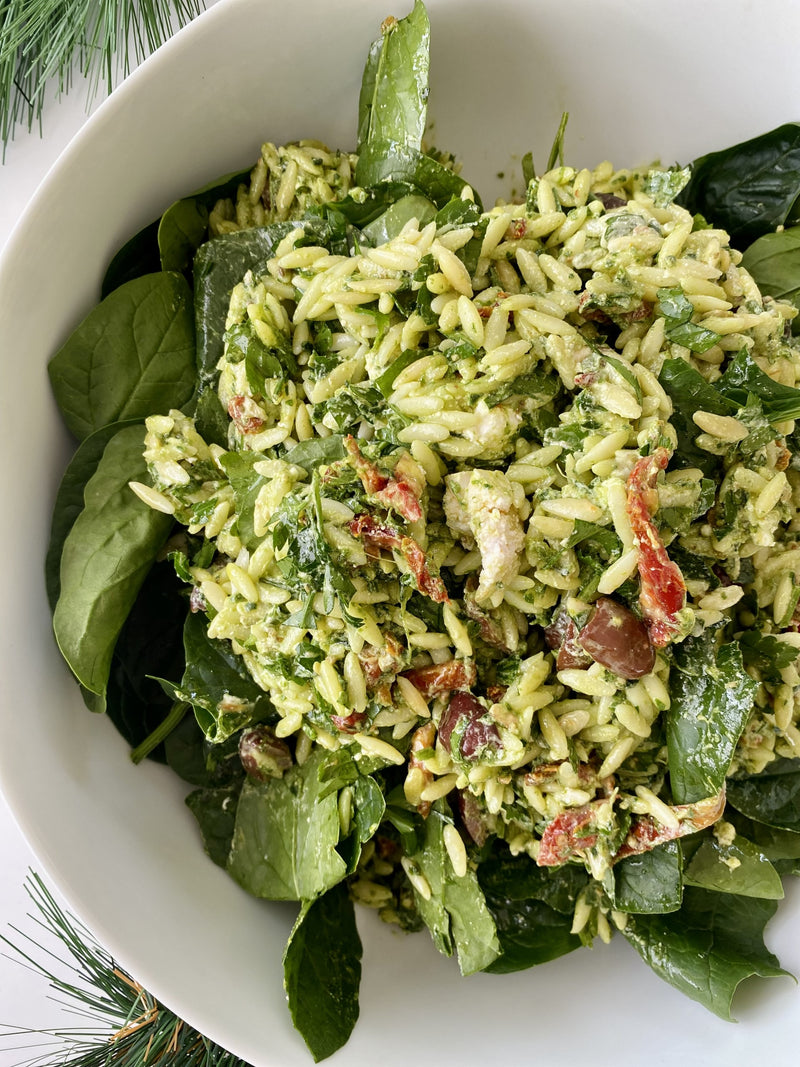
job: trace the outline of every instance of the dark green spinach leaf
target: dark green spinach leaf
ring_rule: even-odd
[[[738,639],[745,665],[754,666],[758,669],[763,679],[777,685],[781,684],[780,671],[796,661],[800,651],[794,646],[782,641],[776,636],[761,633],[755,630],[743,632]]]
[[[194,259],[196,356],[201,385],[216,382],[218,363],[224,352],[224,329],[233,288],[241,281],[248,270],[264,270],[276,247],[287,234],[302,224],[295,222],[288,222],[239,231],[213,238],[200,246]],[[321,220],[316,220],[316,226],[321,226]]]
[[[62,654],[83,687],[101,698],[98,708],[103,706],[113,651],[119,633],[145,579],[172,526],[172,517],[148,508],[130,489],[127,482],[147,477],[143,455],[143,427],[134,425],[119,430],[107,444],[97,468],[86,484],[84,495],[85,505],[66,537],[61,559],[60,592],[53,619],[54,631]]]
[[[357,153],[361,153],[369,145],[379,142],[392,142],[420,150],[425,130],[429,89],[430,25],[424,2],[416,0],[411,13],[403,19],[387,18],[382,25],[382,35],[370,47],[363,76],[359,100],[359,117]]]
[[[667,713],[667,738],[671,788],[675,804],[693,803],[718,794],[722,788],[737,744],[751,711],[758,683],[745,672],[740,648],[736,642],[725,644],[716,650],[716,631],[707,631],[699,637],[690,637],[675,647],[671,685],[672,704]]]
[[[800,308],[800,226],[795,226],[777,233],[768,233],[754,241],[745,251],[742,264],[752,275],[761,292],[777,299],[789,302]],[[793,329],[797,329],[800,324],[796,318],[793,323]]]
[[[509,973],[546,962],[581,946],[581,939],[570,932],[576,900],[589,880],[583,867],[565,865],[557,869],[537,867],[527,855],[512,856],[504,843],[494,848],[492,852],[478,867],[478,879],[486,897],[487,905],[496,925],[501,955],[486,968],[489,973]]]
[[[187,796],[185,801],[198,823],[202,837],[204,849],[214,863],[225,869],[233,839],[238,799],[243,785],[241,781],[232,785],[214,788],[202,788],[194,791]]]
[[[581,947],[582,942],[578,936],[571,933],[572,917],[564,915],[538,900],[507,900],[487,898],[489,909],[496,926],[500,950],[500,955],[484,969],[489,973],[500,974],[515,972],[548,962]]]
[[[716,226],[730,233],[734,245],[742,250],[755,239],[788,223],[796,221],[796,207],[800,191],[800,123],[787,123],[773,130],[726,149],[710,153],[693,161],[691,179],[678,201],[692,213],[700,213]]]
[[[249,180],[250,170],[245,170],[217,179],[197,192],[172,204],[163,214],[158,225],[157,238],[162,270],[185,273],[191,267],[194,254],[207,237],[209,211],[218,200],[236,196],[239,184]]]
[[[321,797],[320,772],[329,756],[322,750],[313,750],[308,760],[301,766],[294,766],[281,778],[261,783],[248,779],[243,787],[237,810],[235,831],[228,863],[228,871],[238,883],[255,896],[276,900],[309,901],[330,889],[344,878],[347,866],[336,851],[340,829],[336,793]]]
[[[191,704],[198,722],[208,740],[215,744],[222,742],[249,723],[262,720],[272,712],[272,706],[266,694],[257,684],[247,670],[241,657],[233,652],[229,642],[208,637],[208,621],[203,615],[190,613],[186,618],[183,633],[185,660],[185,671],[180,683],[174,690],[174,696]]]
[[[348,1041],[359,1015],[358,995],[360,986],[362,946],[357,930],[353,904],[344,885],[338,885],[312,902],[304,903],[284,953],[284,985],[293,1022],[317,1062],[331,1055]]]
[[[425,822],[420,850],[409,857],[409,861],[428,883],[431,893],[427,899],[415,888],[416,903],[423,920],[430,930],[436,947],[446,955],[451,955],[455,945],[462,974],[467,975],[487,968],[501,952],[495,925],[475,873],[469,868],[463,877],[456,876],[445,847],[443,834],[445,823],[451,818],[445,802],[441,801],[436,804]]]
[[[184,278],[177,274],[156,272],[123,284],[93,309],[51,360],[48,369],[53,391],[68,428],[80,441],[111,422],[138,419],[182,407],[191,397],[195,382],[194,339],[191,292]]]
[[[692,887],[686,887],[682,909],[667,916],[631,916],[623,933],[647,964],[663,979],[722,1018],[730,1021],[732,997],[741,981],[752,976],[771,977],[787,974],[775,956],[766,949],[763,940],[764,927],[778,907],[775,901],[707,891]]]
[[[68,533],[84,506],[84,492],[87,481],[95,471],[108,442],[119,430],[133,423],[125,422],[111,424],[92,434],[83,441],[73,455],[64,473],[56,496],[51,523],[50,536],[45,563],[45,584],[51,612],[55,610],[60,588],[60,564],[64,542]]]
[[[371,186],[386,182],[402,182],[441,208],[454,199],[460,199],[462,191],[468,184],[452,170],[430,156],[406,145],[388,141],[372,141],[361,151],[356,169],[356,180],[360,185]]]
[[[732,843],[724,845],[711,833],[705,837],[687,866],[684,877],[686,884],[717,892],[732,893],[742,896],[781,900],[784,895],[780,876],[770,862],[755,845],[739,834]]]
[[[763,855],[769,860],[780,874],[800,874],[800,832],[771,827],[750,819],[729,806],[726,810],[726,818],[734,824],[738,834],[743,835],[756,846]]]
[[[127,282],[147,274],[158,272],[161,268],[157,238],[159,221],[155,220],[129,239],[114,256],[107,269],[101,286],[101,299],[105,299],[110,293]]]
[[[680,287],[670,289],[664,288],[658,290],[658,300],[655,306],[655,313],[665,319],[665,333],[668,340],[685,347],[696,353],[705,353],[722,339],[720,335],[691,321],[695,309]]]
[[[182,638],[183,623],[187,613],[187,602],[182,593],[184,587],[168,561],[157,561],[150,570],[120,631],[111,662],[106,697],[106,713],[120,733],[132,748],[138,747],[168,716],[173,702],[153,676],[178,682],[184,669],[184,654]],[[164,748],[160,745],[147,754],[162,761]]]
[[[680,908],[683,894],[683,867],[680,846],[677,841],[670,841],[646,852],[623,859],[612,868],[609,886],[615,909],[621,912],[639,914],[661,914],[673,912]]]

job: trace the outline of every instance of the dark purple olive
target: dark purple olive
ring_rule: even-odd
[[[609,211],[620,207],[624,207],[627,205],[627,201],[611,193],[594,193],[595,198],[601,201],[606,211]]]
[[[578,635],[577,641],[594,660],[621,677],[631,680],[639,678],[651,672],[655,663],[655,653],[645,624],[631,610],[611,598],[603,597],[598,600],[588,621]]]
[[[437,731],[444,745],[453,756],[450,737],[458,724],[461,734],[458,754],[465,760],[472,760],[486,747],[497,749],[502,745],[496,725],[491,721],[483,721],[483,717],[487,715],[487,711],[471,693],[460,691],[453,694],[447,707],[442,714]],[[462,727],[461,720],[466,720]]]
[[[281,778],[286,770],[292,766],[292,758],[288,745],[277,737],[273,729],[265,724],[260,724],[244,730],[240,736],[239,751],[240,760],[247,774],[258,781],[264,782],[271,778]]]

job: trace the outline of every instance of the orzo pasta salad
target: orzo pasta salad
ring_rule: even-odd
[[[284,960],[289,1010],[317,1059],[344,1043],[356,1020],[361,951],[353,901],[411,932],[427,925],[439,951],[456,955],[463,974],[520,970],[619,932],[659,974],[725,1018],[741,978],[783,974],[761,935],[782,894],[781,875],[800,872],[800,607],[800,348],[791,333],[796,307],[770,294],[791,291],[792,210],[800,189],[797,167],[773,201],[749,188],[747,176],[800,140],[793,125],[682,167],[576,168],[563,164],[563,124],[546,167],[523,159],[523,192],[486,211],[450,155],[425,148],[429,21],[420,0],[405,20],[387,19],[366,60],[354,154],[309,141],[264,146],[255,167],[180,201],[121,250],[107,272],[103,300],[51,361],[51,380],[68,424],[81,442],[58,496],[47,568],[56,637],[93,710],[106,710],[141,757],[161,757],[196,788],[187,798],[209,855],[255,896],[302,905]],[[315,968],[331,976],[324,988],[308,980]]]

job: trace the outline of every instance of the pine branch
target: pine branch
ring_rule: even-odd
[[[34,970],[48,981],[57,1001],[72,1013],[89,1021],[84,1026],[48,1031],[0,1026],[0,1037],[14,1040],[14,1051],[49,1048],[20,1063],[19,1067],[250,1067],[244,1062],[188,1026],[147,992],[113,960],[82,923],[63,912],[38,875],[30,874],[25,887],[39,915],[28,915],[35,926],[35,937],[15,927],[9,927],[21,941],[16,942],[0,934],[0,940],[15,953],[11,958]],[[56,948],[49,948],[37,939],[44,937],[56,941]],[[25,1046],[18,1043],[24,1038],[32,1039]]]
[[[18,125],[26,124],[30,131],[35,121],[40,127],[45,96],[51,85],[56,84],[59,95],[70,90],[74,72],[87,80],[90,102],[96,92],[102,78],[110,92],[118,76],[128,74],[134,62],[138,63],[202,10],[205,0],[0,0],[0,138],[4,146],[11,140]]]

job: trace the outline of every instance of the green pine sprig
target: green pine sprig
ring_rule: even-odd
[[[0,1038],[14,1042],[5,1046],[8,1052],[48,1048],[19,1063],[18,1067],[250,1067],[247,1063],[200,1034],[160,1003],[114,961],[83,924],[63,911],[38,875],[30,873],[24,886],[38,914],[29,916],[35,926],[34,935],[10,926],[20,940],[16,943],[0,933],[0,940],[14,952],[12,957],[47,979],[58,1003],[87,1021],[82,1027],[45,1031],[0,1025]],[[42,942],[56,942],[52,949]],[[20,1039],[28,1039],[28,1045],[20,1045]]]
[[[117,77],[128,74],[134,61],[138,63],[202,10],[205,0],[0,0],[0,139],[5,147],[11,139],[18,125],[40,124],[45,96],[54,83],[59,94],[68,92],[75,74],[87,80],[90,101],[103,77],[110,92]]]

